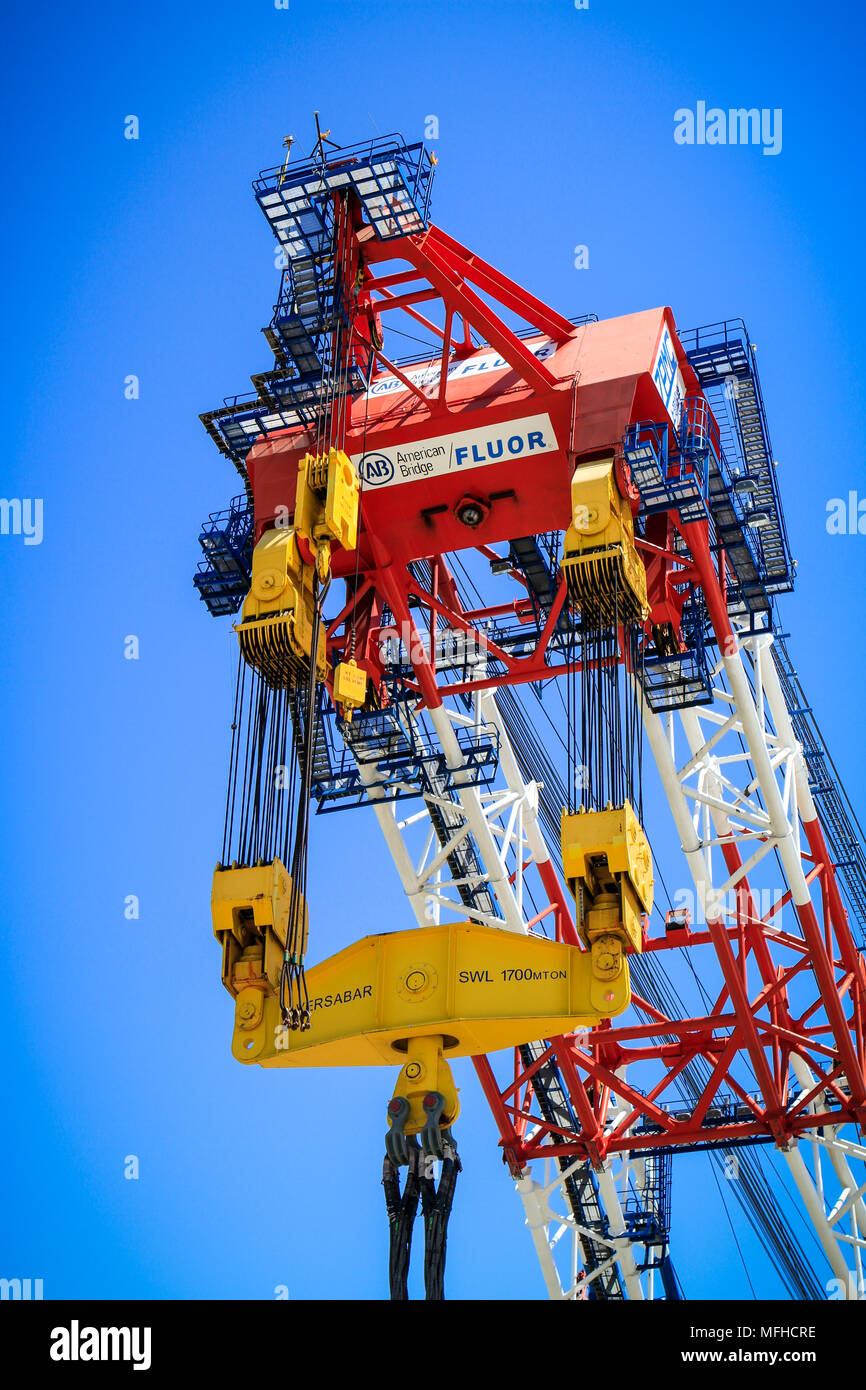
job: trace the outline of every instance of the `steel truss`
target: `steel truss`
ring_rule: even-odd
[[[685,527],[722,653],[712,673],[713,703],[661,717],[641,701],[644,726],[693,881],[698,921],[646,941],[644,960],[679,946],[697,952],[699,978],[717,995],[702,1017],[672,1017],[633,992],[636,1014],[610,1026],[517,1049],[508,1082],[497,1079],[490,1058],[473,1059],[499,1129],[504,1157],[514,1177],[551,1298],[675,1296],[666,1262],[666,1235],[627,1212],[629,1198],[646,1212],[656,1202],[650,1159],[686,1149],[772,1143],[781,1151],[828,1261],[838,1297],[861,1297],[866,1185],[851,1171],[866,1155],[856,1136],[864,1118],[864,971],[850,931],[772,656],[771,631],[730,627],[704,526]],[[370,578],[411,640],[416,691],[446,755],[452,790],[424,797],[423,810],[403,816],[383,797],[374,808],[419,925],[453,914],[513,931],[546,930],[569,942],[577,940],[569,905],[538,823],[537,788],[522,777],[494,696],[496,684],[515,681],[515,670],[441,684],[412,618],[406,596],[428,602],[430,618],[463,633],[484,615],[463,612],[410,582],[404,593],[394,574],[383,570]],[[484,791],[461,777],[463,754],[454,729],[460,722],[494,727],[499,735],[501,783]],[[685,1113],[674,1084],[688,1074],[697,1099]],[[544,899],[529,898],[528,870],[535,869]],[[372,800],[376,803],[375,769],[362,770]],[[538,657],[525,659],[534,676]]]
[[[809,787],[801,748],[795,739],[772,654],[773,634],[744,627],[713,669],[713,705],[669,714],[664,721],[644,707],[644,722],[707,926],[706,935],[689,930],[674,937],[674,943],[692,946],[709,937],[717,947],[725,985],[712,1014],[732,1011],[709,1087],[690,1118],[705,1127],[707,1111],[724,1079],[754,1115],[747,1120],[749,1132],[756,1135],[755,1122],[769,1130],[788,1165],[833,1274],[849,1296],[864,1297],[862,1258],[865,1182],[854,1179],[848,1159],[866,1160],[866,1150],[856,1139],[863,1120],[863,965],[853,945]],[[759,1094],[743,1092],[729,1073],[736,1053],[749,1055]],[[799,929],[784,930],[780,924],[782,909],[792,905]],[[763,878],[774,887],[753,888],[762,867],[777,870]],[[819,927],[813,893],[819,893],[823,923]],[[728,1128],[727,1143],[737,1143],[736,1126]]]

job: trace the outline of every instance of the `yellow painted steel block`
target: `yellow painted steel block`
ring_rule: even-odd
[[[243,616],[253,618],[294,609],[303,590],[306,566],[300,554],[294,527],[275,527],[264,532],[253,552],[250,589],[244,604]]]
[[[237,1060],[269,1066],[360,1066],[400,1064],[415,1038],[441,1035],[449,1057],[485,1053],[592,1025],[625,1011],[631,998],[627,961],[615,980],[601,980],[593,970],[591,954],[569,945],[470,923],[459,923],[367,937],[306,971],[312,1023],[307,1033],[283,1029],[277,999],[264,998],[259,1018],[236,1016],[232,1050]]]
[[[343,451],[332,448],[326,455],[307,454],[299,461],[294,520],[295,528],[310,541],[336,540],[347,550],[356,549],[360,492],[360,482],[354,465]]]
[[[272,528],[264,533],[253,551],[251,585],[242,610],[242,622],[235,626],[244,661],[259,671],[275,686],[291,687],[308,671],[311,658],[315,612],[313,568],[305,563],[300,553],[294,528]],[[324,630],[320,625],[317,649],[317,675],[321,680],[327,676],[326,643]]]
[[[346,453],[332,449],[329,460],[328,485],[325,506],[325,521],[329,534],[348,550],[354,550],[357,544],[360,492],[360,482],[354,466]]]
[[[274,687],[291,688],[308,675],[314,642],[317,679],[327,679],[326,635],[320,624],[316,644],[314,580],[316,571],[322,581],[329,573],[331,544],[335,540],[348,550],[357,546],[360,485],[355,467],[344,452],[332,448],[326,455],[306,455],[299,461],[293,522],[290,527],[273,527],[263,534],[253,552],[251,583],[236,630],[244,659]],[[297,542],[300,536],[315,554],[315,565],[306,562]]]
[[[564,874],[572,892],[584,894],[585,915],[596,911],[597,917],[586,924],[582,934],[588,942],[599,935],[616,934],[616,914],[613,910],[619,898],[619,922],[634,949],[640,951],[642,935],[641,914],[652,910],[654,887],[651,850],[646,835],[630,803],[626,801],[623,806],[602,811],[582,811],[572,815],[562,811],[561,836]]]
[[[408,1135],[420,1133],[428,1119],[423,1107],[423,1097],[431,1091],[440,1092],[446,1103],[439,1123],[444,1129],[454,1124],[460,1113],[459,1093],[443,1051],[443,1038],[439,1035],[413,1037],[408,1040],[405,1062],[401,1069],[394,1091],[394,1097],[404,1097],[409,1106],[409,1114],[402,1131]],[[388,1121],[390,1127],[391,1119],[389,1114]]]
[[[214,935],[220,941],[223,953],[222,980],[229,992],[238,998],[243,990],[256,989],[269,993],[278,987],[284,952],[289,934],[292,888],[292,878],[278,857],[272,863],[250,867],[217,869],[213,879],[211,903]],[[303,955],[306,949],[309,923],[307,905],[302,897],[296,911],[302,922],[299,955]]]
[[[350,712],[363,706],[366,697],[367,673],[353,660],[337,664],[334,675],[334,699]]]
[[[633,521],[628,503],[621,497],[615,483],[613,457],[596,463],[582,464],[576,468],[571,484],[572,524],[565,535],[562,567],[566,576],[570,598],[581,607],[613,619],[613,595],[618,594],[620,619],[625,614],[641,620],[649,614],[645,568],[635,547]]]

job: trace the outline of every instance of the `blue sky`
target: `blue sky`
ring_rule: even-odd
[[[866,489],[864,462],[862,10],[852,5],[730,1],[723,11],[598,0],[580,12],[569,1],[392,4],[321,1],[170,4],[46,6],[9,15],[2,155],[8,210],[0,229],[5,271],[4,496],[44,499],[43,543],[3,535],[4,914],[6,1195],[0,1215],[1,1274],[44,1278],[46,1297],[268,1297],[284,1282],[294,1298],[386,1296],[387,1232],[379,1180],[387,1072],[268,1074],[230,1059],[231,1006],[221,987],[209,916],[210,877],[220,843],[234,657],[230,625],[210,619],[191,586],[199,522],[237,491],[234,471],[209,442],[197,418],[268,363],[260,331],[276,295],[273,246],[248,184],[259,169],[276,163],[289,130],[308,148],[314,108],[343,143],[394,130],[420,139],[427,115],[439,117],[433,219],[563,313],[613,315],[669,303],[682,327],[743,315],[757,351],[800,586],[782,609],[800,675],[856,802],[866,766],[858,724],[865,674],[861,605],[866,538],[827,535],[827,501]],[[448,1247],[451,1297],[542,1297],[541,1279],[480,1091],[463,1063],[462,1178]],[[371,823],[339,815],[313,822],[310,898],[322,953],[362,934],[407,924],[396,877]],[[675,1262],[690,1297],[739,1297],[743,1272],[705,1159],[681,1158],[674,1198]],[[697,104],[783,110],[782,150],[675,145],[674,111]],[[731,1210],[761,1297],[781,1289],[736,1209]],[[123,918],[125,895],[140,896],[140,920]],[[140,139],[122,138],[126,115],[140,117]],[[123,659],[126,635],[139,636],[140,660]],[[574,270],[575,245],[589,246],[589,270]],[[139,1181],[122,1177],[127,1154],[139,1156]],[[140,399],[123,398],[128,374],[140,378]],[[713,1258],[693,1236],[713,1228]]]

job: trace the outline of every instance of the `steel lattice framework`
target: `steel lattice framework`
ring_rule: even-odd
[[[549,1290],[555,1296],[576,1296],[617,1263],[629,1297],[644,1296],[622,1204],[635,1185],[634,1170],[665,1150],[772,1142],[785,1157],[833,1272],[848,1290],[861,1287],[865,1185],[852,1176],[849,1160],[866,1158],[855,1136],[863,1121],[863,962],[854,945],[772,656],[772,633],[734,630],[728,623],[717,636],[727,653],[713,671],[713,704],[661,718],[643,705],[644,723],[704,917],[702,929],[681,928],[645,944],[650,956],[672,949],[712,950],[724,983],[704,1017],[669,1017],[638,996],[633,1002],[652,1021],[611,1026],[517,1051],[507,1083],[497,1080],[491,1060],[475,1058],[477,1073],[499,1126],[503,1150],[520,1192]],[[455,683],[462,693],[474,686],[474,714],[448,713],[432,693],[426,706],[454,771],[463,761],[452,730],[455,720],[498,729],[503,791],[459,790],[457,824],[442,847],[425,810],[400,820],[393,806],[375,808],[419,925],[446,911],[512,930],[531,930],[548,915],[559,939],[571,940],[574,926],[537,819],[536,788],[523,782],[495,702],[496,676]],[[442,872],[451,852],[471,837],[476,849],[472,886],[486,889],[485,907],[467,907]],[[594,1175],[604,1219],[588,1231],[572,1208],[567,1181],[588,1164]],[[554,1067],[570,1103],[571,1124],[545,1113],[533,1082],[546,1065]],[[423,637],[387,575],[379,581],[412,636],[419,689],[432,689]],[[698,1058],[709,1064],[706,1080],[688,1113],[678,1104],[673,1082]],[[522,879],[533,864],[549,899],[542,913],[527,911]],[[585,1268],[579,1238],[586,1235],[609,1250],[608,1260]],[[404,841],[419,822],[426,830],[421,856],[414,861]],[[568,1232],[574,1237],[564,1281],[554,1254]],[[629,1084],[629,1070],[655,1068],[651,1087]],[[732,1093],[739,1103],[735,1115],[719,1113],[719,1094]],[[752,877],[762,864],[775,872],[753,888]],[[543,1160],[547,1172],[539,1183],[530,1171],[533,1161]],[[447,620],[458,631],[466,616],[454,611]],[[558,1216],[550,1203],[555,1192],[566,1199]],[[706,575],[720,594],[713,566]],[[432,596],[428,612],[442,611]]]
[[[349,300],[329,291],[346,320],[340,347],[325,314],[317,321],[348,384],[341,440],[364,482],[359,553],[336,553],[333,573],[346,581],[346,601],[327,626],[332,659],[351,651],[381,694],[394,736],[427,758],[398,765],[384,757],[380,726],[355,721],[338,775],[326,766],[318,784],[322,809],[332,809],[349,782],[373,809],[417,924],[466,919],[510,932],[539,932],[579,945],[571,900],[539,813],[540,778],[520,764],[497,693],[507,687],[544,687],[582,669],[562,574],[537,542],[569,525],[569,479],[587,461],[613,454],[618,485],[641,523],[637,544],[647,569],[651,628],[674,632],[670,701],[637,672],[627,673],[693,887],[694,921],[674,913],[660,935],[646,931],[640,968],[648,980],[672,951],[688,953],[707,1000],[704,1012],[687,1016],[633,990],[631,1012],[592,1030],[528,1043],[509,1056],[473,1058],[552,1298],[677,1296],[667,1253],[665,1183],[680,1151],[770,1145],[788,1167],[843,1297],[863,1297],[866,1085],[866,981],[774,655],[773,604],[792,576],[769,457],[763,406],[747,352],[727,369],[740,373],[741,476],[732,473],[707,395],[722,350],[696,337],[689,360],[668,309],[600,323],[571,323],[425,219],[382,227],[382,203],[365,221],[365,184],[356,179],[350,216],[332,218],[341,242],[326,263],[348,266]],[[268,338],[278,355],[275,371],[256,379],[260,400],[231,403],[205,422],[239,469],[254,503],[256,537],[274,520],[315,415],[285,357],[306,310],[284,293]],[[439,355],[401,366],[384,353],[386,316],[400,312],[442,344]],[[469,597],[456,569],[466,551],[514,582],[495,603]],[[275,228],[292,215],[290,198],[270,172],[256,192]],[[758,478],[763,540],[743,522],[742,494]],[[681,674],[688,656],[698,674],[689,686]]]

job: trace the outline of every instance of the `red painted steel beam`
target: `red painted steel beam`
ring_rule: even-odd
[[[364,242],[364,259],[374,262],[394,259],[398,254],[410,262],[439,293],[446,307],[460,314],[464,321],[470,323],[534,390],[540,393],[548,392],[559,384],[558,379],[469,287],[464,281],[470,277],[461,275],[461,268],[452,254],[439,249],[436,241],[428,235],[402,238],[398,250],[390,243]],[[503,278],[501,293],[508,295],[510,283]]]
[[[465,278],[532,325],[547,333],[555,341],[562,341],[574,333],[574,324],[507,278],[504,274],[462,245],[439,228],[431,224],[426,237],[426,245],[434,244],[452,264],[461,268]]]
[[[399,296],[393,296],[383,291],[383,298],[373,302],[373,307],[381,312],[387,310],[405,310],[414,304],[439,298],[439,293],[434,289],[428,288],[421,290],[411,291]],[[443,331],[425,319],[421,319],[426,325],[441,338]]]
[[[471,1057],[480,1083],[500,1132],[503,1157],[514,1174],[518,1176],[525,1165],[519,1157],[523,1146],[518,1136],[510,1115],[500,1095],[499,1088],[487,1056],[480,1055]]]

